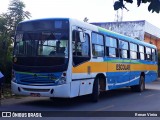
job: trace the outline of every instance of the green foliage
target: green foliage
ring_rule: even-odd
[[[116,1],[114,4],[114,10],[117,10],[121,8],[122,10],[124,7],[123,1]]]
[[[158,0],[152,0],[152,1],[148,7],[148,11],[156,12],[159,13],[160,11],[160,1]]]
[[[25,5],[22,1],[18,0],[12,0],[8,8],[8,12],[6,13],[0,14],[0,69],[3,73],[4,74],[7,81],[8,82],[10,82],[11,78],[12,65],[12,61],[13,43],[13,36],[15,32],[16,27],[19,22],[25,20],[23,19],[28,18],[28,20],[31,16],[29,12],[28,11],[24,11]]]
[[[10,38],[10,35],[8,29],[7,23],[7,19],[3,16],[4,14],[0,16],[0,69],[7,79],[11,78],[11,74],[10,76],[11,71],[12,70],[8,69],[10,63],[11,65],[11,54],[12,52],[10,48],[11,48],[11,44],[12,42]]]
[[[133,0],[123,0],[130,3],[133,3]]]
[[[29,19],[31,16],[30,12],[22,10],[25,8],[25,5],[22,1],[18,0],[12,0],[8,8],[8,15],[7,13],[9,20],[8,18],[8,23],[12,25],[10,26],[13,31],[12,30],[12,34],[14,34],[14,32],[18,23],[22,21],[26,18]]]
[[[146,3],[149,2],[150,3],[148,7],[148,11],[150,12],[151,10],[152,14],[154,12],[159,13],[160,11],[160,0],[137,0],[137,6],[139,7],[142,3]],[[127,3],[133,3],[133,0],[119,0],[115,2],[114,5],[114,10],[123,9],[124,8],[128,10],[125,6],[124,1]]]

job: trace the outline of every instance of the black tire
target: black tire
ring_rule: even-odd
[[[50,97],[49,99],[53,101],[54,99],[55,101],[55,97]]]
[[[139,92],[143,92],[145,89],[145,81],[144,76],[141,76],[140,79],[139,84],[134,86],[131,86],[132,91]]]
[[[140,83],[138,88],[138,92],[143,92],[145,89],[145,81],[144,76],[141,76],[140,79]]]
[[[99,79],[98,77],[96,78],[95,79],[93,86],[93,90],[91,96],[91,101],[94,102],[98,102],[100,92],[100,88]]]

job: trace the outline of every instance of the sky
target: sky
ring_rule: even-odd
[[[32,15],[31,19],[57,17],[68,17],[77,19],[83,21],[86,16],[90,20],[87,22],[111,22],[115,21],[116,10],[114,12],[113,3],[116,0],[22,0],[26,6],[24,11],[29,11]],[[159,23],[160,18],[160,14],[148,12],[148,4],[143,4],[142,3],[140,7],[137,7],[136,2],[136,0],[134,0],[133,4],[126,3],[126,7],[130,10],[128,11],[124,9],[123,12],[123,21],[145,20],[157,27],[160,28],[160,21]],[[7,10],[10,0],[0,0],[0,14],[7,11]],[[120,9],[119,14],[122,13]]]

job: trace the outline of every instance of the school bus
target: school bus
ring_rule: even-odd
[[[22,95],[35,96],[43,96],[53,98],[58,97],[71,98],[84,95],[88,95],[91,99],[93,101],[97,102],[99,97],[100,92],[125,87],[131,87],[132,90],[142,92],[145,88],[145,83],[153,81],[157,79],[157,49],[154,45],[122,35],[88,23],[69,18],[46,18],[44,19],[39,19],[20,22],[17,27],[15,37],[13,59],[13,70],[12,89],[13,93]]]

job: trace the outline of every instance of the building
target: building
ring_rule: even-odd
[[[159,51],[160,51],[160,28],[157,27],[151,24],[144,20],[139,20],[141,21],[130,21],[114,22],[108,22],[92,23],[92,24],[105,28],[109,30],[117,32],[121,34],[123,34],[130,37],[135,38],[139,40],[143,41],[156,45]]]

